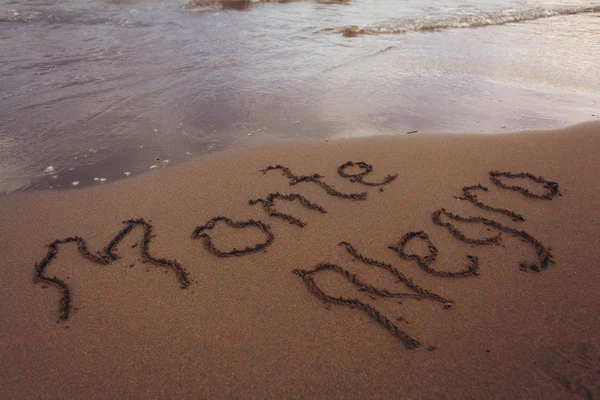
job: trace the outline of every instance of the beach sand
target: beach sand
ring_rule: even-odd
[[[600,156],[600,123],[588,123],[563,130],[491,135],[431,135],[418,133],[407,136],[306,143],[233,151],[132,179],[81,190],[15,194],[0,198],[1,281],[0,300],[0,392],[2,398],[365,398],[415,399],[430,398],[595,398],[600,396]],[[192,238],[193,231],[219,215],[236,221],[261,220],[274,239],[263,250],[221,258],[209,251],[202,237]],[[84,238],[91,253],[103,250],[131,218],[142,218],[153,226],[146,261],[143,255],[144,227],[136,226],[113,250],[119,257],[104,265],[82,258],[75,243],[59,244],[53,259],[46,244],[75,235]],[[226,252],[265,242],[267,235],[255,225],[239,230],[220,222],[208,233],[217,251]],[[327,213],[281,199],[273,201],[275,209],[303,221],[304,228],[268,214],[261,205],[247,202],[276,192],[302,195]],[[279,169],[261,173],[266,166],[285,165],[297,176],[323,175],[317,179],[344,193],[368,192],[365,201],[329,195],[322,186],[311,181],[294,184]],[[493,238],[485,245],[458,240],[447,227],[433,223],[432,212],[442,209],[466,217],[484,217],[479,223],[459,222],[442,213],[440,218],[473,239]],[[506,185],[518,185],[547,199],[524,196],[523,191],[508,190],[490,181],[490,171],[531,174],[559,185],[538,183],[528,178],[498,177]],[[337,168],[348,161],[364,161],[374,168],[360,183],[337,175]],[[435,249],[417,237],[406,242],[405,254],[421,254],[421,260],[403,259],[392,249],[408,231],[426,233]],[[519,213],[525,222],[461,199],[463,187],[478,184],[489,188],[469,190],[482,204]],[[70,303],[58,322],[64,290],[45,279],[54,277],[68,286]],[[343,241],[380,264],[368,265],[337,244]],[[189,276],[179,275],[171,262],[158,267],[151,257],[176,260]],[[363,185],[397,174],[397,178],[382,186]],[[431,271],[467,271],[463,276],[440,276]],[[40,277],[34,284],[35,264],[45,261]],[[478,275],[466,268],[478,261]],[[309,272],[319,264],[330,265],[319,272]],[[356,166],[345,169],[349,174],[363,171]],[[425,255],[437,249],[437,260]]]

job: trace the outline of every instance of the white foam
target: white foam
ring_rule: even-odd
[[[536,8],[520,11],[512,8],[494,12],[484,11],[480,11],[474,14],[464,15],[465,14],[453,15],[439,19],[423,19],[419,20],[409,19],[395,19],[382,22],[373,25],[361,26],[353,25],[338,29],[333,31],[349,36],[387,34],[403,34],[412,31],[432,31],[456,28],[470,28],[490,26],[529,21],[556,16],[590,13],[600,12],[600,6],[586,6],[584,7],[568,7],[552,9]]]

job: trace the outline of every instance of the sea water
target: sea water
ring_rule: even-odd
[[[0,193],[50,188],[85,187],[149,172],[232,147],[239,147],[301,139],[322,141],[368,135],[403,135],[409,132],[497,132],[554,128],[600,118],[600,1],[400,0],[307,0],[301,1],[177,0],[0,0]]]

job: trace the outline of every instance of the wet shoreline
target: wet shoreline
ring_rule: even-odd
[[[333,4],[303,2],[256,4],[244,11],[216,9],[204,13],[186,9],[183,4],[165,4],[150,0],[129,2],[92,2],[59,4],[0,3],[0,10],[24,9],[14,21],[0,13],[0,39],[6,50],[0,57],[0,175],[0,193],[71,186],[76,181],[82,187],[126,178],[125,171],[132,176],[175,165],[227,149],[297,140],[321,141],[360,136],[400,135],[410,132],[499,132],[559,128],[600,118],[600,70],[590,54],[600,51],[593,25],[600,13],[565,15],[497,26],[411,32],[401,35],[371,34],[348,39],[331,27],[360,26],[417,20],[447,21],[525,13],[517,3],[503,6],[484,0],[469,6],[456,2],[438,6],[409,1],[402,9],[387,1],[366,15],[370,0]],[[43,174],[52,165],[58,173]],[[584,6],[573,2],[573,11]]]

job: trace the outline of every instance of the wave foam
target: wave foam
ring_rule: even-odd
[[[589,6],[585,7],[564,8],[556,9],[536,9],[521,11],[507,10],[500,12],[483,12],[479,14],[464,16],[456,16],[440,19],[425,19],[419,20],[409,19],[393,20],[370,26],[360,27],[356,25],[352,25],[339,29],[331,29],[337,33],[341,33],[347,37],[354,37],[359,35],[396,34],[403,34],[408,32],[431,31],[458,28],[471,28],[501,25],[534,20],[556,16],[600,12],[600,6]],[[327,29],[321,31],[327,31]]]

